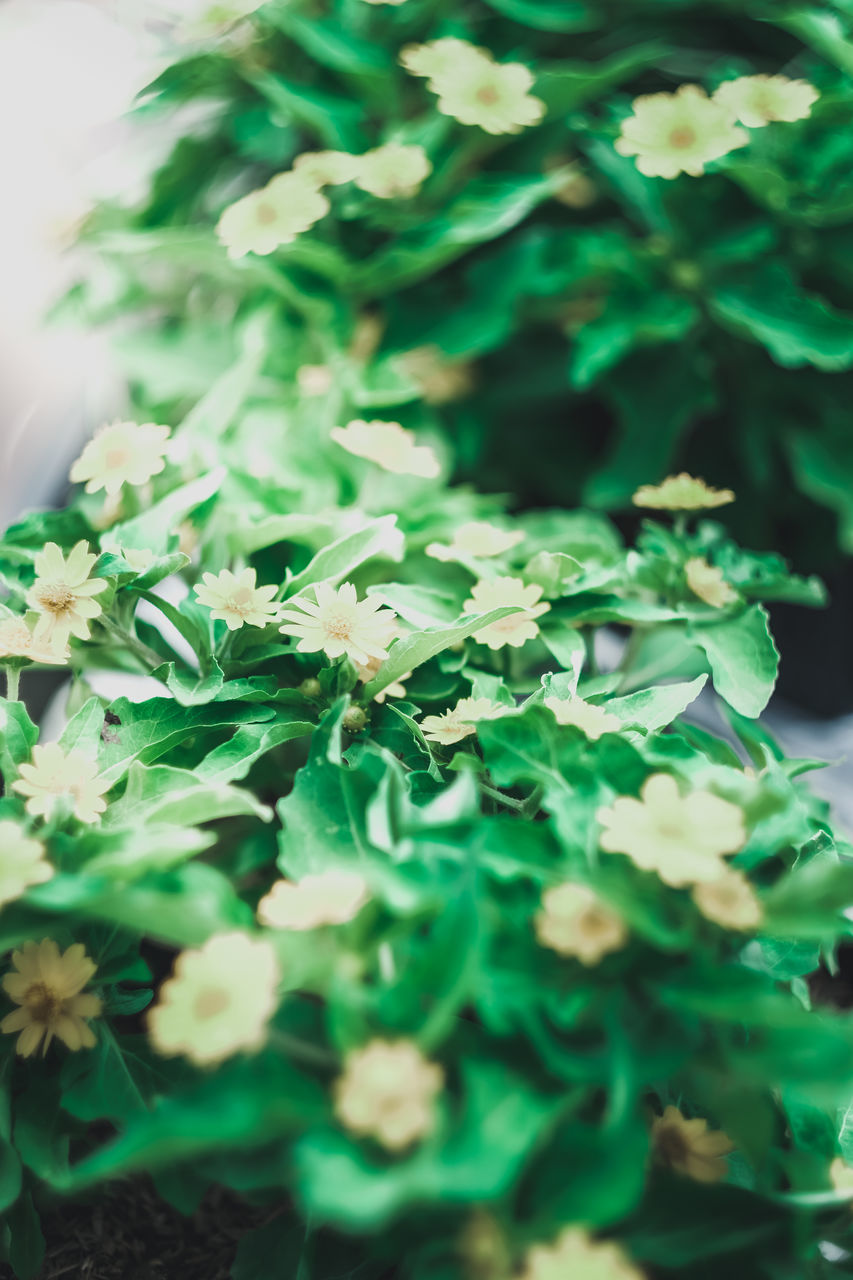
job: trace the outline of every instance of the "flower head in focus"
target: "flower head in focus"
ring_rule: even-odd
[[[611,807],[599,809],[596,816],[604,828],[599,840],[602,850],[628,855],[640,869],[656,872],[664,882],[674,888],[719,879],[727,869],[722,857],[740,850],[746,838],[742,811],[739,807],[707,791],[695,790],[682,797],[675,778],[668,774],[661,773],[650,776],[644,783],[638,799],[624,796],[617,798]]]
[[[409,475],[432,479],[440,474],[440,463],[433,449],[428,446],[417,446],[415,434],[395,422],[353,420],[344,428],[336,427],[331,430],[331,438],[349,453],[375,463],[384,470],[394,474]]]
[[[657,1158],[675,1171],[700,1182],[713,1183],[725,1178],[727,1171],[726,1156],[736,1148],[725,1132],[709,1129],[707,1120],[699,1118],[687,1119],[675,1106],[666,1106],[662,1115],[654,1119],[652,1127],[652,1142]]]
[[[623,720],[601,707],[590,703],[579,697],[563,698],[549,696],[544,699],[544,704],[554,715],[560,725],[578,727],[590,740],[597,740],[604,733],[619,732],[623,727]]]
[[[240,258],[251,252],[267,256],[280,246],[290,243],[329,212],[329,202],[313,183],[296,172],[276,175],[264,188],[250,193],[225,209],[219,220],[217,231],[231,258]]]
[[[525,534],[521,531],[506,531],[485,521],[471,521],[456,529],[451,544],[431,543],[426,546],[425,551],[428,556],[446,562],[456,560],[460,555],[481,558],[488,558],[503,554],[523,540]]]
[[[658,485],[644,485],[637,489],[632,498],[633,505],[645,508],[674,511],[709,509],[728,504],[735,500],[735,494],[729,489],[718,490],[708,485],[701,479],[693,477],[686,473],[681,473],[677,475],[668,477]]]
[[[399,198],[409,198],[415,195],[432,169],[432,164],[422,146],[390,142],[365,153],[360,157],[355,182],[359,188],[380,199]]]
[[[335,1083],[335,1112],[344,1125],[355,1133],[371,1137],[391,1151],[399,1151],[432,1131],[435,1123],[434,1098],[443,1086],[443,1073],[440,1067],[428,1061],[413,1042],[406,1040],[393,1042],[377,1039],[347,1055],[344,1072]]]
[[[799,79],[794,80],[782,75],[760,75],[744,76],[722,83],[713,95],[713,101],[723,107],[733,118],[749,128],[759,128],[773,122],[792,122],[807,118],[819,96],[817,89],[806,81]]]
[[[606,954],[622,949],[628,938],[628,930],[622,917],[604,902],[586,885],[566,881],[543,892],[541,909],[535,917],[535,931],[540,944],[556,951],[561,955],[578,958],[585,966],[597,965]]]
[[[14,820],[0,820],[0,905],[13,901],[20,897],[29,886],[45,882],[53,876],[54,870],[47,860],[45,847],[41,842],[26,835]]]
[[[91,598],[106,590],[109,584],[104,579],[90,578],[90,572],[98,556],[89,552],[86,541],[79,541],[66,558],[57,543],[49,542],[34,558],[36,578],[27,595],[27,603],[40,614],[33,632],[34,641],[45,641],[54,650],[61,652],[67,644],[70,634],[86,641],[90,636],[89,622],[101,614],[101,605]]]
[[[258,904],[258,920],[271,928],[304,931],[326,925],[337,925],[349,922],[355,917],[370,897],[368,884],[360,874],[342,869],[333,868],[318,874],[306,875],[296,882],[284,879],[277,881]]]
[[[211,618],[224,620],[229,631],[234,631],[246,625],[263,628],[278,619],[279,606],[272,601],[278,590],[275,584],[260,587],[256,586],[256,569],[247,568],[236,574],[224,569],[217,575],[209,572],[202,574],[202,583],[194,588],[198,602],[211,609]]]
[[[693,84],[685,84],[673,93],[657,93],[636,98],[633,103],[633,114],[622,121],[621,135],[614,145],[619,155],[636,157],[637,169],[646,176],[673,179],[681,173],[698,176],[704,172],[705,165],[746,144],[750,135],[734,124],[728,110],[718,102],[709,98],[703,89]]]
[[[527,1251],[519,1280],[607,1280],[643,1280],[642,1273],[634,1266],[620,1245],[613,1242],[594,1240],[584,1228],[570,1227],[563,1230],[552,1245],[534,1245]]]
[[[477,722],[498,718],[506,714],[511,708],[484,697],[478,698],[468,697],[460,699],[452,709],[440,715],[427,715],[419,723],[425,738],[443,745],[451,745],[476,732]]]
[[[688,588],[705,603],[716,608],[721,608],[738,600],[738,594],[726,580],[721,569],[711,565],[702,557],[692,557],[685,563],[685,574]]]
[[[96,995],[81,992],[96,972],[96,965],[86,954],[83,944],[74,944],[61,954],[56,942],[45,938],[41,943],[27,942],[12,955],[14,970],[3,978],[2,987],[19,1008],[5,1016],[0,1024],[0,1030],[5,1034],[20,1032],[15,1051],[25,1057],[34,1055],[41,1045],[43,1056],[55,1035],[72,1051],[94,1047],[96,1040],[87,1020],[101,1014],[102,1002]]]
[[[538,624],[535,620],[550,609],[549,603],[539,603],[544,588],[537,584],[525,585],[521,578],[504,576],[489,580],[483,578],[473,586],[470,598],[463,603],[463,611],[470,614],[485,613],[497,608],[515,606],[518,610],[475,632],[473,638],[493,650],[497,650],[507,645],[519,647],[539,634]]]
[[[71,469],[70,480],[74,483],[85,481],[86,493],[93,493],[103,488],[109,497],[115,497],[125,484],[139,487],[164,470],[170,432],[170,427],[150,423],[116,422],[102,428],[87,444]]]
[[[182,951],[175,962],[173,976],[162,984],[158,1002],[148,1014],[149,1034],[155,1049],[164,1056],[183,1055],[201,1066],[214,1065],[241,1051],[257,1051],[265,1044],[268,1023],[277,1006],[277,990],[281,976],[275,951],[267,940],[252,938],[240,931],[213,935],[198,949]]]
[[[298,652],[324,652],[332,660],[345,654],[356,663],[367,664],[371,658],[386,659],[390,633],[390,625],[397,617],[393,611],[382,606],[381,601],[375,597],[359,601],[353,584],[345,583],[337,590],[328,583],[319,583],[315,585],[316,603],[302,595],[285,602],[287,607],[280,613],[280,633],[299,637]]]
[[[739,870],[729,867],[721,876],[708,882],[696,884],[692,892],[692,896],[701,913],[708,919],[726,928],[734,930],[749,930],[757,928],[763,917],[762,907],[748,878]]]
[[[12,617],[0,621],[0,664],[9,659],[18,659],[44,665],[64,665],[70,660],[70,652],[67,643],[58,648],[54,648],[45,641],[36,641],[33,631],[33,627],[24,617]]]
[[[31,815],[49,818],[58,802],[63,799],[70,803],[74,816],[81,822],[90,824],[98,821],[107,806],[103,796],[113,784],[98,775],[97,762],[81,752],[73,750],[66,753],[57,743],[34,746],[31,762],[19,765],[20,778],[11,784],[13,790],[27,797],[26,809]]]

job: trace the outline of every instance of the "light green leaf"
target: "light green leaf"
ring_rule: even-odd
[[[687,629],[687,639],[703,651],[709,663],[715,690],[737,711],[748,718],[757,718],[765,708],[774,689],[778,670],[779,655],[770,632],[767,613],[760,605],[753,605],[738,615],[713,624],[690,623]]]
[[[286,597],[290,598],[311,585],[321,582],[340,583],[357,567],[376,556],[398,562],[403,558],[404,534],[397,528],[397,515],[385,515],[372,521],[356,532],[344,535],[319,551],[302,572],[291,578],[286,585]]]
[[[502,607],[479,615],[461,615],[457,622],[450,626],[430,628],[399,640],[393,644],[376,677],[364,686],[364,698],[370,700],[389,685],[444,650],[508,615],[520,611],[515,607]]]

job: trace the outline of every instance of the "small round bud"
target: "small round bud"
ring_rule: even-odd
[[[316,677],[308,677],[302,681],[299,687],[299,691],[305,698],[317,699],[322,696],[322,687],[319,681]]]
[[[368,722],[368,718],[366,713],[360,706],[351,706],[344,714],[342,721],[343,728],[348,732],[353,733],[361,732],[366,726]]]

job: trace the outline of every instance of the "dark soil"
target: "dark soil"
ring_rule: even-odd
[[[42,1227],[47,1246],[45,1262],[37,1280],[228,1280],[239,1239],[249,1230],[269,1220],[276,1210],[254,1208],[237,1195],[218,1187],[210,1191],[196,1212],[187,1218],[164,1202],[146,1180],[109,1185],[92,1201],[66,1202],[43,1216]],[[15,1280],[13,1271],[0,1262],[0,1280]]]

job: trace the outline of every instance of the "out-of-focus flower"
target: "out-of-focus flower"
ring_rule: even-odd
[[[617,1243],[595,1240],[581,1227],[571,1227],[563,1230],[552,1245],[535,1245],[527,1251],[519,1280],[614,1280],[643,1280],[642,1273],[633,1266],[624,1250]]]
[[[31,815],[49,818],[60,799],[66,799],[72,803],[74,816],[81,822],[90,824],[98,821],[107,806],[103,796],[110,789],[111,783],[98,775],[97,762],[81,752],[72,750],[67,753],[56,743],[34,746],[31,763],[22,763],[19,768],[20,778],[11,784],[13,790],[27,797],[26,809]]]
[[[524,540],[523,531],[506,531],[485,521],[473,521],[460,526],[454,533],[452,543],[446,544],[433,542],[427,545],[425,551],[428,556],[446,562],[456,560],[460,555],[481,558],[488,558],[502,554]]]
[[[648,778],[640,791],[641,798],[619,797],[611,807],[599,809],[596,816],[604,828],[599,840],[604,851],[626,854],[641,869],[656,872],[664,882],[675,888],[719,879],[727,869],[722,857],[740,850],[747,838],[740,807],[706,791],[696,789],[681,797],[675,777],[661,773]]]
[[[286,602],[288,607],[280,614],[283,625],[279,628],[282,634],[299,637],[298,651],[303,652],[324,652],[333,659],[345,654],[355,662],[365,664],[372,658],[383,660],[387,657],[389,625],[397,616],[393,611],[382,606],[380,599],[372,598],[358,601],[354,584],[346,583],[336,590],[328,582],[315,585],[316,603],[300,595]]]
[[[404,69],[413,75],[425,78],[432,83],[430,87],[451,82],[455,79],[469,73],[471,69],[490,56],[485,51],[457,37],[444,37],[422,44],[406,46],[401,52],[399,60]]]
[[[358,187],[378,198],[409,198],[415,195],[425,179],[432,171],[432,163],[421,146],[391,142],[362,154],[359,160],[355,181]]]
[[[726,580],[721,569],[711,565],[703,557],[693,557],[685,563],[685,572],[687,584],[691,591],[705,603],[716,608],[721,608],[738,600],[738,594]]]
[[[498,718],[506,714],[511,709],[486,697],[477,698],[467,697],[459,700],[453,709],[439,715],[428,715],[423,718],[420,725],[425,738],[443,745],[451,745],[476,732],[477,722]]]
[[[58,545],[50,541],[34,558],[36,580],[27,595],[27,603],[41,615],[36,624],[33,633],[33,641],[44,641],[59,653],[64,649],[71,634],[84,641],[90,637],[89,621],[101,615],[101,605],[91,598],[104,591],[109,585],[106,580],[88,577],[98,556],[89,552],[87,543],[83,541],[76,544],[66,559]]]
[[[393,1042],[377,1039],[347,1055],[344,1072],[335,1083],[335,1112],[346,1127],[358,1134],[372,1137],[389,1150],[398,1151],[432,1131],[435,1123],[434,1099],[443,1086],[443,1073],[440,1067],[428,1061],[413,1042],[406,1040]]]
[[[634,505],[646,508],[675,511],[715,508],[735,501],[735,493],[728,489],[718,490],[708,485],[701,479],[693,477],[686,473],[681,473],[677,475],[668,477],[658,485],[645,485],[637,489],[632,498]]]
[[[267,256],[280,246],[290,243],[321,219],[329,211],[330,203],[316,186],[298,173],[284,173],[276,176],[264,188],[250,193],[225,209],[218,223],[217,231],[231,258],[239,258],[251,252]]]
[[[87,444],[69,472],[72,483],[85,482],[86,492],[93,493],[103,488],[108,496],[115,497],[124,485],[140,486],[164,470],[171,428],[153,423],[116,422],[102,428]]]
[[[651,1134],[655,1153],[660,1161],[676,1171],[700,1182],[711,1183],[722,1180],[727,1174],[726,1156],[736,1148],[725,1132],[709,1129],[707,1120],[700,1118],[687,1119],[676,1107],[670,1105],[653,1122]]]
[[[829,1179],[835,1191],[853,1196],[853,1169],[846,1163],[842,1157],[838,1156],[831,1163],[829,1167]]]
[[[31,662],[46,665],[64,665],[70,660],[70,651],[67,644],[57,648],[35,639],[32,627],[28,621],[21,617],[13,617],[0,621],[0,664],[9,659],[24,659]]]
[[[635,156],[637,168],[646,176],[671,179],[683,172],[696,177],[704,172],[705,165],[746,144],[750,135],[733,123],[730,112],[718,102],[710,99],[701,87],[686,83],[673,93],[657,93],[636,98],[633,103],[633,114],[624,120],[615,148],[622,156]]]
[[[550,609],[549,603],[539,603],[544,588],[537,584],[525,585],[522,579],[504,576],[489,580],[484,579],[477,582],[472,589],[470,598],[463,603],[464,613],[484,613],[500,607],[519,606],[518,611],[494,622],[474,633],[475,642],[486,644],[491,650],[497,650],[507,645],[519,647],[539,634],[539,626],[535,620]]]
[[[763,914],[762,907],[748,878],[736,868],[727,868],[723,875],[709,882],[697,884],[691,892],[695,903],[705,917],[726,928],[736,930],[748,930],[756,928],[761,922]]]
[[[364,878],[357,873],[341,869],[330,869],[321,873],[302,877],[297,883],[284,879],[276,882],[258,905],[258,919],[271,928],[304,931],[326,925],[343,924],[353,919],[369,899],[369,888]]]
[[[545,114],[545,103],[530,94],[535,79],[529,69],[521,63],[497,63],[489,51],[453,38],[445,38],[419,46],[410,46],[401,53],[401,62],[410,73],[428,78],[428,88],[438,95],[438,110],[466,125],[476,126],[494,135],[520,132],[522,128],[537,124]]]
[[[303,365],[297,370],[296,375],[297,384],[301,393],[307,397],[315,397],[325,395],[331,390],[333,383],[333,374],[331,368],[326,365]]]
[[[16,972],[7,973],[2,982],[4,990],[20,1008],[5,1016],[0,1024],[0,1030],[5,1034],[20,1032],[15,1051],[25,1057],[34,1055],[41,1045],[43,1056],[55,1035],[72,1051],[95,1046],[96,1040],[87,1020],[101,1014],[102,1002],[95,994],[80,994],[96,972],[96,964],[88,957],[82,944],[74,944],[61,954],[54,940],[44,939],[40,943],[28,942],[19,950],[13,952],[12,961]]]
[[[293,171],[303,180],[316,187],[328,185],[341,185],[354,180],[359,172],[361,157],[345,152],[333,150],[316,152],[305,152],[296,157],[293,162]]]
[[[761,75],[741,77],[722,83],[713,95],[713,101],[719,104],[735,119],[749,128],[758,128],[773,122],[792,122],[809,117],[812,107],[819,97],[818,89],[802,79],[793,80],[783,75]]]
[[[277,990],[281,975],[275,951],[267,940],[251,938],[240,931],[211,936],[199,949],[183,951],[175,961],[174,975],[162,985],[158,1002],[148,1014],[149,1033],[156,1050],[164,1056],[183,1055],[199,1065],[213,1065],[240,1051],[258,1051],[266,1040],[268,1023],[277,1006]]]
[[[228,570],[222,570],[218,575],[208,572],[202,575],[203,585],[197,585],[194,589],[199,603],[211,609],[211,618],[224,620],[229,631],[237,630],[245,624],[256,627],[265,627],[277,619],[280,606],[272,601],[278,589],[275,584],[260,587],[256,586],[256,569],[246,568],[236,575]]]
[[[541,945],[553,949],[562,955],[577,958],[586,966],[597,965],[606,954],[623,948],[628,938],[628,930],[622,917],[604,902],[587,886],[571,882],[566,882],[546,890],[542,896],[542,906],[534,921],[537,938]]]
[[[331,438],[349,453],[375,463],[388,472],[432,479],[440,474],[440,463],[432,447],[417,445],[415,434],[395,422],[353,420],[344,428],[336,427],[331,430]]]
[[[473,367],[470,361],[447,358],[437,346],[427,344],[404,353],[396,361],[407,375],[418,387],[425,402],[432,405],[446,404],[462,398],[472,390],[474,383]]]
[[[0,820],[0,905],[13,901],[21,896],[29,886],[45,882],[53,876],[55,870],[46,859],[46,848],[40,841],[27,836],[15,822],[10,820]]]
[[[544,705],[551,710],[560,725],[573,726],[581,729],[590,740],[597,740],[604,733],[619,732],[623,727],[623,720],[601,707],[587,702],[580,697],[562,698],[552,696],[544,698]]]

